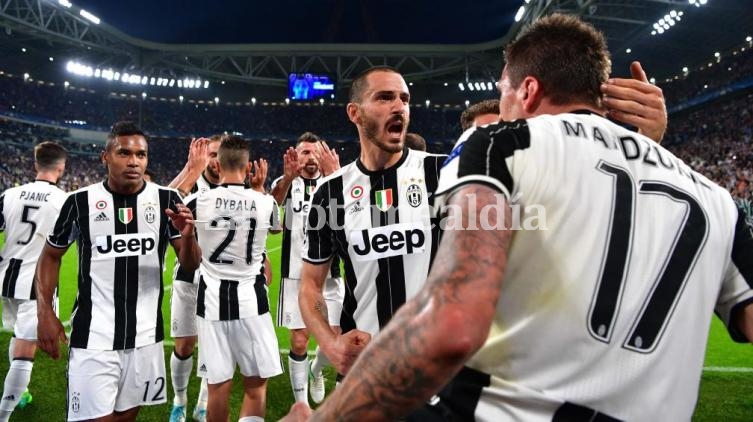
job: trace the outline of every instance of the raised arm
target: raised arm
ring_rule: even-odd
[[[59,274],[62,258],[68,248],[56,248],[47,243],[38,259],[35,276],[35,286],[37,298],[37,316],[38,320],[37,331],[37,341],[40,348],[54,359],[60,358],[59,343],[67,344],[67,339],[63,325],[55,313],[53,305],[54,301],[54,293],[59,281]]]
[[[194,138],[190,143],[188,159],[184,167],[181,171],[170,183],[167,187],[175,188],[184,197],[188,195],[206,167],[208,162],[208,144],[209,140],[206,138]]]
[[[270,193],[278,204],[283,205],[293,180],[299,175],[300,169],[297,152],[294,148],[290,147],[283,156],[284,166],[284,173],[282,178],[275,184]]]
[[[602,91],[605,95],[604,103],[608,110],[608,116],[614,120],[634,126],[639,130],[637,131],[660,144],[666,130],[668,120],[664,96],[661,88],[650,83],[639,62],[631,63],[631,72],[632,78],[610,78],[607,83],[602,85]]]
[[[510,230],[449,230],[444,233],[425,288],[397,312],[386,327],[365,350],[341,385],[313,415],[314,420],[395,420],[409,413],[435,394],[461,369],[463,364],[485,343],[494,314],[506,265],[511,236]],[[475,218],[477,222],[488,204],[497,204],[494,190],[483,185],[468,184],[451,196],[448,217],[462,222],[462,227],[469,227],[469,218]],[[505,227],[511,227],[511,211],[506,202],[502,208],[492,207],[488,215],[489,226],[496,227],[498,219],[505,219]]]

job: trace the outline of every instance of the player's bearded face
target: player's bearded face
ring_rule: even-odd
[[[409,118],[401,114],[394,114],[389,116],[386,120],[370,117],[367,112],[362,112],[361,117],[361,123],[367,140],[382,150],[389,153],[396,153],[402,151],[409,122]]]
[[[209,157],[206,169],[206,173],[213,179],[220,179],[219,171],[218,153],[220,142],[209,142],[207,153]]]
[[[298,150],[299,164],[306,175],[310,177],[314,177],[319,169],[318,161],[315,157],[314,153],[318,147],[318,143],[301,143]]]

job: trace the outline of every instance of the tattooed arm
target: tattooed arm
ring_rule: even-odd
[[[393,420],[409,413],[435,394],[461,369],[463,364],[485,343],[494,314],[506,265],[511,236],[510,230],[450,230],[445,232],[425,288],[397,312],[386,328],[363,353],[341,385],[313,415],[315,420]],[[448,217],[462,222],[462,227],[469,227],[469,218],[478,219],[485,205],[497,203],[494,190],[484,185],[470,184],[460,189],[449,198]],[[496,227],[498,219],[505,219],[505,227],[510,227],[510,209],[506,202],[488,213],[489,226]],[[475,208],[469,206],[469,194],[475,203]],[[474,215],[469,215],[469,209],[474,210]]]

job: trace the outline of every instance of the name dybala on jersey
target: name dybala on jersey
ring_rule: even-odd
[[[495,124],[464,133],[442,170],[438,199],[467,183],[481,183],[496,189],[512,203],[514,221],[517,206],[522,229],[514,233],[497,309],[487,341],[450,385],[439,398],[467,411],[466,419],[543,421],[580,419],[609,420],[605,415],[624,420],[690,420],[695,406],[712,310],[729,324],[733,308],[753,301],[753,240],[730,195],[655,142],[588,112],[535,117],[526,121]],[[541,215],[542,208],[546,212],[537,229],[526,228],[526,219]],[[740,333],[729,327],[734,339],[742,340]]]
[[[235,320],[263,314],[269,312],[266,281],[262,270],[267,234],[269,230],[280,230],[279,209],[273,197],[256,191],[241,184],[226,184],[213,189],[186,197],[187,206],[192,210],[196,222],[197,240],[202,250],[202,260],[200,266],[200,277],[197,301],[197,315],[207,320]]]
[[[0,279],[2,283],[2,297],[31,300],[37,299],[33,280],[37,261],[44,245],[44,240],[57,216],[66,194],[53,183],[38,180],[21,186],[8,189],[0,197],[0,231],[5,231],[5,242],[0,254]]]
[[[46,242],[54,247],[65,248],[76,240],[79,256],[78,291],[71,323],[70,347],[98,350],[120,350],[140,347],[162,341],[164,337],[163,319],[161,308],[163,293],[162,272],[165,252],[169,241],[181,236],[163,211],[168,208],[174,210],[181,201],[177,191],[147,182],[138,194],[124,195],[111,192],[105,181],[77,190],[69,195],[62,207],[59,216]]]
[[[318,182],[322,180],[322,176],[315,178],[306,178],[299,176],[294,178],[285,197],[283,233],[281,249],[281,278],[288,279],[301,279],[302,256],[305,232],[305,219],[309,211],[311,199]],[[338,260],[333,260],[329,277],[336,278],[340,277],[340,268]],[[272,182],[272,190],[281,181],[284,175]]]
[[[431,205],[438,182],[439,169],[446,156],[405,149],[401,158],[393,167],[379,171],[370,171],[358,160],[340,169],[323,180],[315,191],[308,219],[303,261],[314,264],[322,264],[329,261],[334,255],[339,255],[344,262],[346,288],[341,321],[343,332],[356,328],[374,335],[389,321],[398,308],[415,295],[426,281],[430,264],[436,250],[439,230]]]

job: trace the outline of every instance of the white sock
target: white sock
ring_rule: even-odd
[[[264,418],[259,416],[246,416],[248,417],[244,417],[240,418],[238,422],[264,422]]]
[[[197,403],[196,407],[200,409],[206,409],[207,405],[208,393],[208,384],[206,378],[202,378],[202,380],[199,394],[197,399]]]
[[[176,356],[175,352],[173,352],[170,359],[171,381],[175,395],[172,403],[177,406],[185,406],[187,403],[187,391],[189,380],[193,365],[193,360],[190,355],[187,359],[181,359]]]
[[[308,360],[305,354],[303,360],[295,360],[289,355],[289,369],[291,385],[293,390],[294,398],[296,402],[302,402],[308,404]]]
[[[0,400],[0,410],[7,412],[12,412],[20,400],[22,395],[28,386],[30,379],[33,366],[33,361],[17,359],[12,361],[8,372],[5,379],[4,388],[2,396],[2,400]]]
[[[316,376],[320,375],[324,367],[331,364],[326,355],[322,352],[317,345],[315,357],[312,363],[311,368],[312,373]]]
[[[13,363],[14,357],[15,337],[11,337],[9,344],[8,353],[8,359],[9,365]]]

